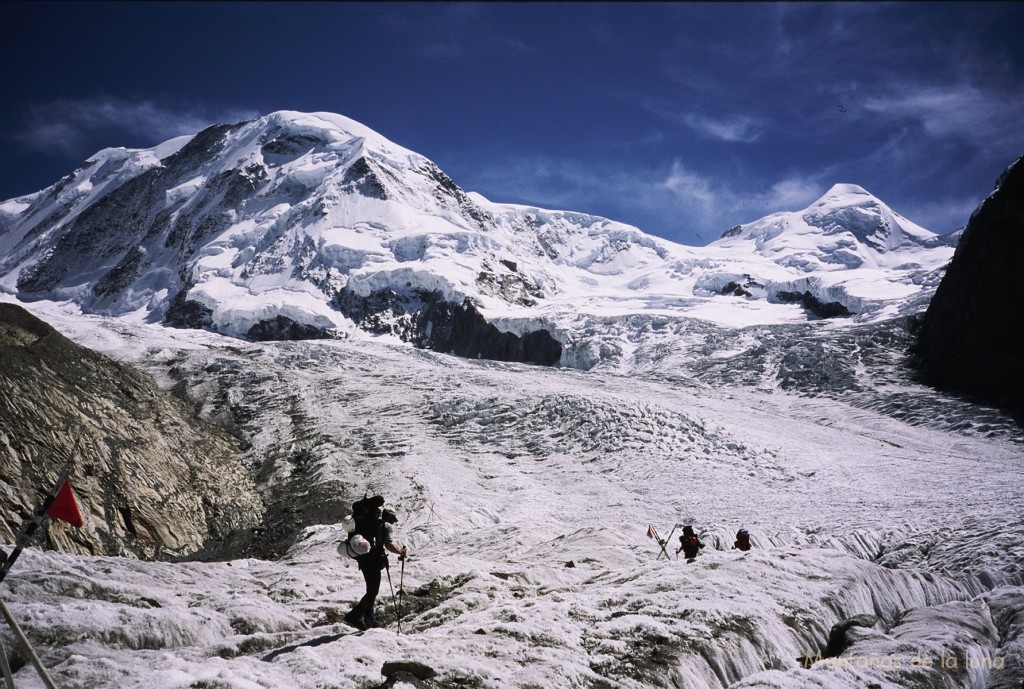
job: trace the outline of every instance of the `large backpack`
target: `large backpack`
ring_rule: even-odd
[[[381,531],[383,523],[380,508],[384,503],[384,498],[380,496],[373,496],[353,503],[351,515],[345,519],[345,527],[348,532],[347,539],[340,544],[339,551],[344,550],[345,555],[354,559],[373,552],[382,552]]]
[[[751,547],[748,530],[744,529],[740,529],[737,533],[736,540],[734,544],[734,548],[744,551],[749,551]]]
[[[680,542],[684,555],[688,558],[694,558],[699,552],[701,545],[697,535],[687,535],[685,534],[680,536]]]

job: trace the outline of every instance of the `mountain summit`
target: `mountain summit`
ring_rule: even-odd
[[[879,318],[930,286],[923,274],[941,267],[953,251],[856,185],[839,185],[802,212],[778,213],[733,230],[707,248],[686,247],[647,235],[635,227],[583,213],[495,203],[462,189],[434,163],[342,115],[283,111],[243,123],[221,125],[144,150],[106,149],[89,158],[79,169],[43,191],[0,204],[0,289],[26,300],[74,301],[85,312],[134,317],[181,327],[197,327],[255,339],[353,336],[367,331],[466,356],[555,363],[571,337],[567,323],[582,314],[599,317],[650,312],[692,316],[727,323],[773,322],[811,316],[785,294],[809,295],[817,302],[840,305],[827,313]]]
[[[757,253],[778,263],[807,271],[865,267],[893,267],[907,262],[907,255],[941,244],[938,236],[901,216],[866,190],[856,184],[836,184],[814,203],[800,211],[776,213],[751,223],[731,228],[715,243],[722,247],[748,246],[752,242]]]

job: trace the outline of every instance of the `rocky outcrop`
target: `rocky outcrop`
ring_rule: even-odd
[[[247,332],[247,337],[255,341],[294,340],[319,339],[329,339],[331,336],[328,330],[311,325],[299,323],[283,315],[278,315],[272,319],[265,319],[253,325]]]
[[[0,538],[12,543],[23,523],[35,511],[65,465],[71,464],[71,480],[86,524],[79,530],[49,519],[31,545],[87,554],[133,556],[142,558],[183,556],[259,522],[263,507],[252,480],[240,462],[239,442],[225,431],[197,419],[189,405],[158,388],[152,380],[97,353],[77,345],[17,305],[0,302]]]
[[[562,345],[546,330],[531,331],[519,336],[510,332],[503,332],[487,321],[470,301],[466,300],[459,306],[442,301],[418,316],[421,332],[413,341],[419,346],[464,357],[554,366],[561,359]]]
[[[563,345],[546,330],[534,330],[521,335],[501,330],[487,321],[471,299],[465,299],[461,304],[445,301],[440,293],[414,290],[406,294],[384,289],[364,298],[345,289],[336,300],[334,305],[362,328],[378,334],[392,334],[419,347],[469,358],[534,364],[550,366],[560,362]]]
[[[813,316],[824,319],[850,316],[851,312],[845,305],[839,302],[823,302],[813,295],[810,291],[798,292],[778,291],[775,296],[784,303],[799,303]]]
[[[916,349],[919,369],[925,382],[938,387],[963,391],[1019,412],[1024,409],[1024,359],[1019,350],[1019,334],[1024,331],[1024,310],[1021,306],[1017,282],[1024,273],[1024,158],[1020,158],[1003,173],[994,191],[972,215],[948,268],[923,318]]]

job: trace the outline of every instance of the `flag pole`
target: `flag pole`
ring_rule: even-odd
[[[6,557],[0,570],[0,581],[1,583],[22,551],[28,544],[56,499],[58,494],[68,479],[71,469],[70,463],[61,472],[56,483],[40,507],[33,516],[24,526],[16,541],[16,544],[10,555]],[[4,601],[0,598],[0,613],[4,617],[16,638],[21,644],[47,689],[58,689],[36,653],[31,644]],[[13,679],[9,674],[9,670],[4,649],[3,669],[8,686],[13,688]]]
[[[35,667],[39,675],[47,689],[58,689],[50,676],[22,630],[4,602],[0,599],[0,611],[28,655],[31,662]]]
[[[71,469],[70,465],[63,469],[55,485],[33,517],[25,524],[16,540],[16,546],[7,557],[0,569],[0,583],[4,580],[14,563],[42,523],[43,518],[49,510],[62,486],[68,478]]]
[[[7,657],[6,650],[1,638],[0,640],[0,671],[2,671],[5,683],[7,689],[15,689],[13,677]]]

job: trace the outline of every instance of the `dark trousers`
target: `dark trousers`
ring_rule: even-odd
[[[378,596],[382,578],[381,571],[381,562],[379,558],[374,558],[365,562],[360,559],[359,568],[363,575],[366,588],[366,592],[357,604],[353,610],[357,617],[372,620],[376,597]]]

